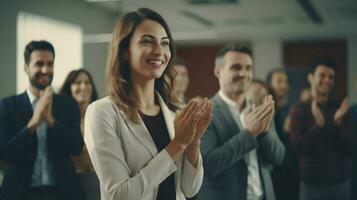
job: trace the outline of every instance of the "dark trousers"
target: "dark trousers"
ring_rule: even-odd
[[[99,180],[97,176],[94,172],[89,172],[89,171],[87,172],[78,174],[84,190],[86,198],[86,200],[100,200],[100,185]]]
[[[333,185],[315,185],[301,181],[300,184],[300,200],[350,200],[350,182],[348,181],[339,184]]]
[[[26,200],[64,200],[63,196],[59,188],[54,186],[41,186],[39,187],[31,188],[29,193],[26,196]]]

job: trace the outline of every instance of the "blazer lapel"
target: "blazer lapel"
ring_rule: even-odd
[[[139,123],[136,123],[129,119],[129,118],[124,112],[120,111],[119,111],[130,130],[135,136],[151,153],[154,157],[158,152],[156,146],[150,134],[141,118],[139,119]],[[175,137],[174,124],[174,120],[175,114],[167,107],[159,93],[155,92],[158,98],[159,104],[163,114],[165,121],[169,134],[169,136],[171,140]]]
[[[223,122],[222,123],[222,125],[225,124],[229,126],[230,130],[231,130],[234,132],[239,132],[240,129],[239,128],[231,113],[231,112],[226,104],[220,97],[218,94],[216,94],[213,99],[213,100],[217,107],[217,113],[215,113],[219,115],[222,116],[217,119],[223,119],[219,121]]]
[[[158,98],[161,109],[162,110],[165,121],[167,128],[169,134],[170,140],[173,140],[175,136],[174,124],[175,114],[174,112],[169,109],[163,100],[160,94],[158,92],[156,93]]]
[[[153,156],[155,156],[157,153],[158,152],[154,142],[150,134],[141,118],[139,118],[139,123],[134,122],[131,120],[129,118],[124,112],[120,111],[119,112],[122,116],[129,129],[133,134],[149,151],[152,155]]]
[[[16,102],[17,102],[14,106],[13,110],[15,111],[14,115],[16,115],[15,119],[18,119],[19,125],[19,127],[23,127],[23,125],[28,123],[28,122],[31,118],[33,113],[33,109],[26,91],[25,92],[17,96],[16,97]]]
[[[157,91],[156,93],[160,106],[161,109],[164,117],[165,122],[169,135],[171,141],[173,140],[175,136],[174,121],[175,117],[175,113],[169,109],[163,100],[161,96]],[[174,173],[175,179],[175,186],[177,192],[179,189],[180,183],[180,170],[178,170],[178,171]],[[179,159],[175,161],[175,162],[177,166],[181,166],[182,159]]]

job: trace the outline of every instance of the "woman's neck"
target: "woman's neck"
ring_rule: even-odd
[[[157,106],[155,102],[155,94],[154,90],[155,80],[153,79],[154,80],[144,81],[134,81],[132,82],[133,88],[133,93],[138,102],[139,106],[139,108],[142,112],[147,113],[144,111],[151,113]]]

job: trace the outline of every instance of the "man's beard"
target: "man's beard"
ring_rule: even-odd
[[[51,85],[53,78],[53,76],[50,76],[50,79],[48,83],[46,84],[42,84],[38,82],[37,83],[37,78],[42,75],[38,74],[34,75],[36,76],[30,78],[30,84],[34,87],[40,90],[42,90],[46,88],[47,86]]]

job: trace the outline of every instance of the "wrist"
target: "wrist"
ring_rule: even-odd
[[[165,149],[169,154],[174,161],[176,161],[178,159],[179,155],[181,155],[184,150],[185,150],[186,146],[187,145],[184,145],[174,140],[172,141],[167,145]]]
[[[33,133],[38,125],[39,124],[39,120],[35,119],[37,118],[32,117],[29,122],[28,122],[26,126],[29,131],[29,133]]]
[[[190,145],[189,144],[187,148],[189,149],[200,148],[200,139],[192,141]]]
[[[53,127],[55,123],[55,119],[51,116],[52,117],[47,118],[46,122],[49,128],[52,128]]]

